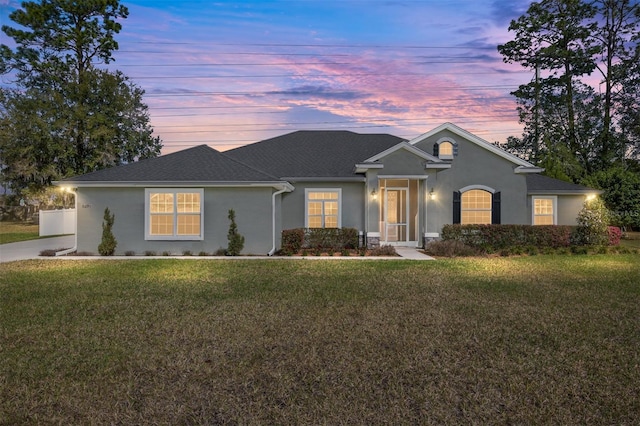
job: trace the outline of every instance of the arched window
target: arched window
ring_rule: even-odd
[[[453,157],[453,144],[450,142],[446,141],[439,144],[439,155],[441,158],[445,156]]]
[[[457,154],[457,143],[447,140],[440,140],[434,144],[433,151],[433,155],[441,159],[448,160],[452,160]]]
[[[461,224],[492,224],[492,194],[488,191],[477,189],[472,189],[461,194]]]

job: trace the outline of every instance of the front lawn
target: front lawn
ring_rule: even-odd
[[[593,255],[439,260],[435,262],[334,260],[251,260],[215,261],[199,259],[89,260],[85,261],[43,260],[7,263],[0,270],[0,424],[581,424],[634,424],[640,411],[640,255]]]

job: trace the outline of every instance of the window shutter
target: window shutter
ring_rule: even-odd
[[[492,199],[492,218],[491,223],[494,224],[500,224],[501,222],[501,192],[497,192],[493,194]]]
[[[454,191],[453,194],[453,224],[460,224],[461,222],[461,193],[458,191]]]
[[[439,144],[435,143],[437,144],[434,144],[433,151],[433,155],[436,157],[440,156],[439,155]]]
[[[455,158],[458,154],[458,143],[456,142],[457,143],[453,143],[453,155]]]

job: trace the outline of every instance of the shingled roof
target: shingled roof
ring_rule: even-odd
[[[527,189],[529,194],[576,194],[597,193],[601,193],[602,191],[591,188],[581,185],[575,184],[557,179],[538,174],[527,174],[526,177]]]
[[[298,131],[241,147],[225,152],[226,155],[250,166],[257,168],[282,179],[301,178],[345,178],[358,176],[353,172],[355,165],[405,140],[404,139],[386,134],[359,134],[348,131]]]
[[[122,182],[230,182],[272,182],[280,180],[275,177],[250,166],[241,163],[206,145],[201,145],[189,149],[117,167],[109,168],[62,180],[61,182]]]

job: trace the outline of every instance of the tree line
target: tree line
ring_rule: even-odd
[[[505,147],[510,151],[535,164],[545,168],[545,175],[606,190],[603,197],[617,224],[640,227],[640,30],[640,5],[637,0],[544,0],[531,4],[525,14],[510,22],[509,31],[514,34],[514,39],[497,47],[505,62],[517,64],[531,71],[532,80],[511,93],[516,97],[520,121],[525,127],[521,137],[509,137]]]

